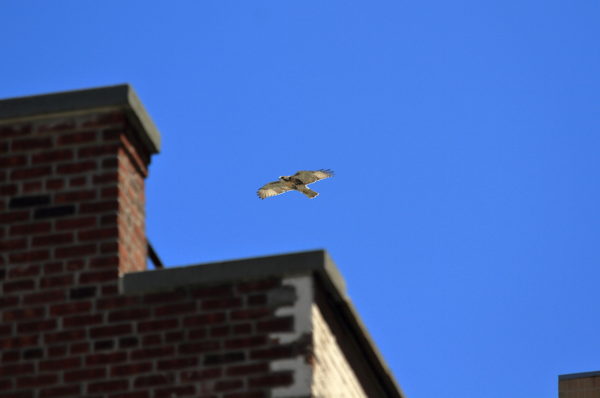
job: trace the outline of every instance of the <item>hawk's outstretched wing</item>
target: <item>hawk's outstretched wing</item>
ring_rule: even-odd
[[[287,186],[280,181],[274,181],[276,182],[271,182],[267,184],[262,187],[257,191],[257,195],[262,199],[269,197],[278,195],[286,192],[291,190],[291,188]]]
[[[299,171],[291,177],[297,178],[302,181],[304,185],[310,184],[323,179],[330,177],[334,175],[333,171],[328,169],[323,169],[315,171]]]

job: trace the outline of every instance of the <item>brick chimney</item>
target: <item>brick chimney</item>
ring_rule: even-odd
[[[26,272],[33,276],[41,273],[39,264],[43,263],[44,270],[72,270],[61,282],[44,277],[36,287],[36,281],[30,278],[7,288],[36,289],[62,286],[75,282],[86,283],[116,279],[117,274],[146,269],[147,244],[145,235],[144,184],[151,155],[159,150],[159,134],[130,86],[120,85],[110,87],[12,99],[0,101],[0,236],[1,263],[9,265],[7,272]]]

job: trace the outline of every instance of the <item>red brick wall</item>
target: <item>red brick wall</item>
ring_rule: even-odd
[[[130,126],[122,113],[113,112],[0,126],[0,398],[93,397],[127,398],[192,397],[247,398],[268,397],[271,387],[291,384],[293,376],[288,371],[274,372],[269,369],[271,360],[307,354],[311,347],[308,340],[283,345],[270,338],[270,333],[292,330],[294,322],[291,317],[276,317],[275,309],[289,303],[273,301],[282,282],[277,279],[183,288],[176,291],[131,295],[119,294],[119,273],[145,269],[146,243],[144,228],[144,180],[149,157],[129,132]]]
[[[68,299],[19,305],[18,301],[27,302],[27,297],[11,296],[12,300],[3,299],[0,378],[1,397],[134,397],[139,398],[166,397],[268,397],[271,387],[290,385],[293,377],[291,371],[271,372],[269,362],[274,359],[291,358],[310,350],[308,341],[282,345],[269,338],[270,333],[292,331],[294,319],[274,316],[275,306],[268,304],[268,292],[279,288],[280,280],[271,279],[252,282],[186,289],[152,294],[123,296],[118,294],[115,282],[104,282],[101,287],[89,286],[69,289]]]
[[[563,376],[559,377],[559,398],[600,398],[600,372],[588,373]]]
[[[144,295],[118,295],[115,280],[96,286],[74,287],[67,290],[67,300],[29,301],[30,293],[24,296],[10,295],[11,300],[3,299],[1,339],[2,361],[0,368],[1,397],[156,397],[220,397],[233,398],[268,397],[271,387],[291,385],[293,376],[290,371],[274,372],[270,370],[270,360],[292,358],[310,351],[308,340],[282,345],[268,336],[272,333],[292,331],[294,324],[292,317],[275,317],[277,306],[269,303],[268,293],[279,289],[281,281],[276,278],[251,282],[190,288]]]
[[[77,280],[63,283],[83,282],[87,283],[114,278],[114,273],[118,271],[140,270],[145,268],[146,244],[144,225],[144,179],[149,158],[141,146],[135,147],[130,144],[127,133],[130,128],[123,113],[114,112],[96,115],[52,119],[13,125],[0,125],[0,230],[2,261],[10,265],[8,273],[19,264],[18,269],[43,265],[44,270],[58,268],[76,272]],[[34,288],[29,280],[29,290]]]

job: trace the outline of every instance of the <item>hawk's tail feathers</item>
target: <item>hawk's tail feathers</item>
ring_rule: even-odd
[[[309,198],[314,198],[320,194],[315,191],[314,191],[307,187],[303,187],[305,188],[298,190],[301,192]]]

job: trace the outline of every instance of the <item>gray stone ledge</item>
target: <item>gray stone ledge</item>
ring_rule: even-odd
[[[205,285],[230,282],[237,282],[269,277],[283,277],[315,273],[331,283],[340,294],[345,296],[346,292],[345,281],[325,250],[321,250],[303,252],[210,263],[204,264],[136,272],[125,274],[121,279],[121,291],[126,294],[169,290],[192,285]]]
[[[600,371],[592,371],[594,372],[589,372],[577,373],[569,374],[559,375],[559,380],[566,380],[582,378],[596,377],[600,376]]]
[[[141,140],[148,148],[151,153],[157,153],[160,149],[160,134],[132,87],[128,84],[119,85],[39,95],[13,98],[0,100],[0,124],[11,123],[53,115],[82,113],[86,112],[118,109],[125,110],[130,120],[139,131]]]

